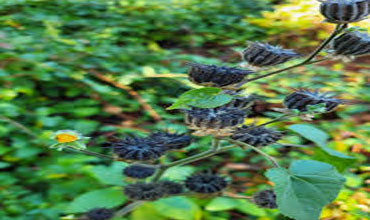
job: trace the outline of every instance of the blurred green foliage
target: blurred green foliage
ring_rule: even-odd
[[[62,214],[78,212],[91,206],[106,205],[105,200],[111,200],[110,207],[119,207],[125,200],[118,187],[124,184],[121,171],[125,164],[120,162],[111,163],[89,156],[52,151],[47,148],[52,142],[49,138],[54,131],[64,129],[74,129],[91,138],[89,149],[109,154],[109,149],[101,148],[108,138],[122,134],[141,134],[154,129],[169,129],[175,131],[186,131],[181,114],[164,110],[181,94],[194,86],[184,79],[186,62],[198,62],[212,64],[227,62],[235,64],[240,61],[238,53],[244,45],[246,40],[270,40],[297,48],[310,48],[328,32],[327,26],[312,22],[301,22],[296,20],[300,12],[289,13],[288,17],[276,23],[270,16],[296,6],[297,0],[279,6],[273,11],[273,1],[209,0],[48,0],[0,0],[0,170],[0,195],[1,203],[0,218],[6,220],[56,220]],[[250,93],[255,93],[268,102],[278,103],[293,88],[301,87],[318,88],[342,92],[341,97],[364,100],[370,100],[370,90],[365,88],[366,80],[364,74],[369,68],[358,62],[350,69],[345,69],[346,64],[329,64],[330,68],[323,66],[309,66],[269,79],[262,80],[247,86]],[[263,210],[244,200],[222,199],[203,199],[175,197],[145,204],[132,213],[129,219],[142,220],[149,215],[153,219],[197,219],[220,220],[243,216],[249,219],[269,219],[277,217],[277,211]],[[344,106],[333,114],[325,115],[313,122],[328,134],[327,147],[347,154],[351,151],[365,153],[370,128],[360,116],[369,117],[364,106]],[[364,168],[359,164],[366,156],[354,153],[357,167],[345,172],[348,187],[340,194],[338,202],[324,210],[323,216],[333,216],[339,219],[354,219],[367,218],[362,206],[367,203],[366,196],[361,192],[364,186]],[[239,183],[240,192],[250,194],[259,189],[268,188],[267,180],[262,177],[264,165],[262,157],[236,149],[228,155],[229,163],[251,164],[262,170],[234,171],[220,169],[223,174],[231,174],[247,184]],[[286,148],[274,145],[266,148],[266,152],[276,156],[287,155],[283,163],[288,164],[291,159],[309,159],[306,155],[315,153],[312,149],[293,149],[286,153]],[[167,178],[179,180],[195,171],[194,167],[185,166],[168,172]],[[158,121],[132,96],[133,90],[164,120]],[[201,168],[216,167],[225,162],[225,156],[216,156],[210,161],[203,161]],[[187,150],[193,152],[207,148],[209,142],[207,138],[189,146]],[[284,143],[307,144],[306,140],[292,133],[285,138]],[[263,114],[259,113],[259,123],[274,115],[273,111]],[[184,157],[184,152],[176,152],[166,160]],[[284,40],[276,36],[288,36],[300,41]],[[320,25],[316,34],[304,34]],[[304,8],[307,12],[317,16],[319,12]],[[285,123],[278,123],[278,127],[284,127]]]

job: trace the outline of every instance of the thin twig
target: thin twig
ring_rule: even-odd
[[[77,149],[70,147],[66,147],[66,149],[81,153],[91,156],[93,156],[104,159],[115,160],[115,158],[111,156],[106,155],[95,152],[93,152],[88,150],[82,149]]]
[[[124,216],[130,212],[144,203],[144,201],[135,201],[124,207],[120,210],[115,213],[115,216],[118,217]]]
[[[243,148],[250,148],[263,156],[273,164],[276,168],[280,168],[280,166],[276,160],[271,156],[262,151],[256,147],[253,146],[242,142],[230,139],[228,139],[228,141]]]
[[[100,80],[110,84],[111,85],[117,88],[121,89],[125,91],[139,102],[143,108],[154,120],[159,121],[161,120],[161,116],[141,97],[138,93],[129,86],[121,84],[117,82],[112,80],[108,77],[103,75],[104,74],[99,73],[94,70],[90,70],[93,76]]]
[[[25,126],[22,124],[12,119],[5,116],[0,115],[0,120],[6,121],[7,122],[20,129],[29,135],[35,138],[39,137],[33,132]]]

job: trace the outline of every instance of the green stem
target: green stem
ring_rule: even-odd
[[[277,118],[261,124],[256,126],[252,126],[251,129],[254,128],[252,129],[265,126],[269,124],[276,123],[274,122],[279,122],[291,117],[295,115],[287,114],[283,114],[283,115]]]
[[[230,142],[243,148],[250,148],[263,156],[273,164],[276,168],[280,168],[280,166],[276,160],[272,157],[259,149],[258,148],[248,144],[238,141],[230,139],[229,138],[229,142]]]
[[[118,217],[124,216],[128,213],[130,212],[144,203],[144,201],[135,201],[124,207],[115,213],[115,216]]]
[[[91,156],[93,156],[104,159],[114,160],[114,158],[110,156],[94,152],[88,150],[80,149],[76,149],[71,147],[67,147],[65,148],[76,152],[77,152],[85,154]]]
[[[245,82],[250,82],[273,75],[302,66],[310,64],[312,64],[324,61],[329,59],[330,58],[325,58],[317,60],[311,61],[339,34],[348,27],[345,25],[338,24],[335,29],[329,37],[317,48],[309,55],[310,56],[300,63],[278,70],[268,73],[252,78],[249,79]]]
[[[18,128],[26,133],[31,136],[35,138],[39,137],[33,132],[25,126],[24,125],[5,116],[0,115],[0,120],[6,121],[7,122],[13,125],[13,126]]]

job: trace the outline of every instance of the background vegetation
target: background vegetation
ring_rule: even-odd
[[[56,0],[50,1],[12,0],[0,0],[0,179],[0,219],[5,220],[42,220],[73,219],[73,215],[95,206],[121,207],[126,201],[119,186],[125,185],[121,172],[125,164],[120,162],[109,163],[93,157],[66,152],[57,152],[47,148],[52,142],[49,137],[55,130],[72,129],[90,137],[89,149],[104,153],[110,153],[103,143],[113,137],[128,134],[144,134],[149,131],[164,129],[181,132],[186,130],[179,112],[165,110],[178,95],[194,86],[186,80],[186,62],[193,62],[237,65],[240,61],[239,53],[247,41],[267,41],[273,44],[280,44],[306,54],[322,40],[334,26],[323,23],[315,1],[294,0],[288,1],[261,0],[257,1],[227,0]],[[332,163],[342,170],[348,181],[337,199],[323,211],[322,219],[367,219],[370,204],[365,187],[367,166],[363,165],[369,153],[370,114],[364,106],[341,106],[337,111],[315,118],[313,124],[327,134],[327,143],[330,148],[354,157],[355,161],[344,156],[333,158],[326,153],[313,148],[314,143],[288,130],[282,142],[288,144],[301,144],[312,146],[307,148],[276,145],[268,146],[265,150],[287,164],[292,160],[312,158]],[[247,85],[248,92],[260,95],[261,100],[252,108],[260,123],[274,116],[273,107],[281,107],[281,99],[294,88],[302,87],[335,91],[343,98],[370,101],[369,77],[369,57],[362,57],[351,63],[332,61],[318,65],[305,67]],[[124,219],[142,220],[147,219],[198,219],[215,220],[238,219],[284,219],[275,211],[259,209],[248,201],[222,198],[216,199],[204,199],[176,197],[145,204]],[[209,168],[231,178],[233,192],[249,195],[258,190],[268,188],[270,183],[261,175],[268,165],[259,155],[237,149],[195,164],[197,168],[186,166],[170,170],[166,178],[178,180],[195,171]],[[190,153],[207,148],[209,140],[205,139],[186,148]],[[167,160],[185,157],[185,152],[175,152]],[[293,121],[275,124],[284,131]],[[364,21],[357,24],[370,30],[370,24]],[[304,120],[293,123],[308,124]]]

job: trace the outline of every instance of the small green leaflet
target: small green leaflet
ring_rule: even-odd
[[[267,178],[275,184],[274,191],[277,197],[277,201],[278,207],[281,213],[291,218],[298,220],[315,220],[319,218],[322,208],[336,198],[345,181],[344,177],[339,174],[333,166],[329,164],[311,160],[300,160],[293,162],[288,170],[284,168],[275,168],[269,169],[266,173]]]
[[[325,132],[319,129],[312,125],[302,124],[295,124],[297,125],[292,125],[287,128],[299,134],[303,137],[317,144],[318,148],[315,149],[314,159],[317,160],[329,163],[336,167],[338,171],[342,172],[348,167],[355,162],[355,158],[341,153],[332,149],[327,146],[327,140],[329,139],[329,135]]]
[[[211,201],[206,205],[205,209],[209,211],[221,211],[230,210],[234,209],[247,214],[249,215],[258,216],[265,216],[266,214],[265,210],[261,208],[258,207],[253,203],[247,200],[243,199],[226,198],[222,197],[217,197]]]
[[[179,109],[188,109],[190,105],[191,106],[201,108],[214,108],[226,104],[232,100],[232,96],[231,96],[227,94],[222,94],[222,89],[218,88],[210,87],[204,87],[206,88],[194,89],[186,92],[181,95],[180,96],[172,105],[167,108],[168,110]]]

